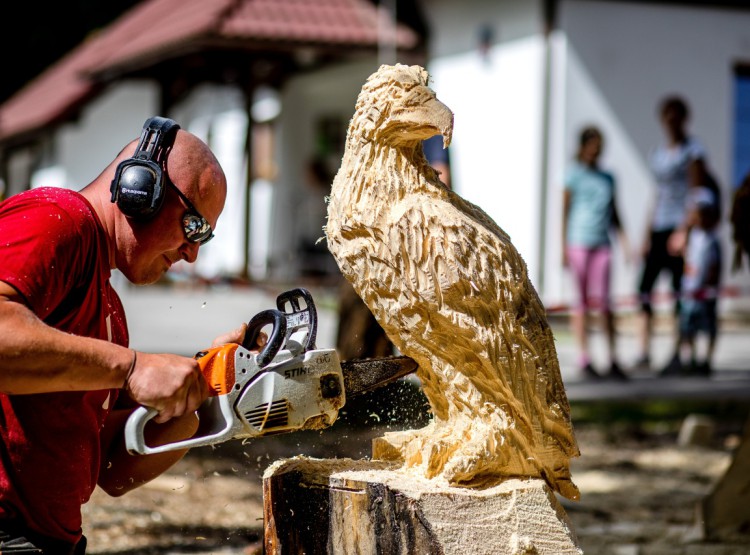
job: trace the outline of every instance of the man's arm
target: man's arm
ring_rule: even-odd
[[[10,395],[64,391],[80,391],[124,388],[133,400],[140,404],[154,408],[159,412],[155,422],[165,422],[171,418],[195,411],[207,395],[208,389],[197,362],[193,359],[176,355],[139,353],[106,341],[69,334],[48,326],[29,309],[18,292],[6,283],[0,282],[0,391]]]
[[[111,496],[119,496],[144,484],[158,476],[177,462],[187,453],[187,449],[178,450],[148,455],[130,455],[127,451],[124,439],[124,429],[127,419],[134,409],[128,405],[135,405],[130,399],[123,395],[118,400],[117,408],[110,413],[101,434],[101,462],[98,485]],[[163,424],[150,421],[145,425],[144,436],[146,444],[153,446],[176,442],[193,436],[197,431],[199,422],[195,413],[188,413]],[[243,341],[247,325],[243,322],[238,328],[216,338],[211,345],[212,348],[229,343],[239,343]],[[258,347],[262,347],[267,339],[262,332],[258,338]]]
[[[171,451],[163,453],[147,455],[130,455],[126,449],[124,439],[124,426],[133,409],[118,409],[111,412],[101,433],[102,456],[98,484],[105,492],[114,497],[120,496],[140,486],[157,477],[181,459],[186,454],[187,449]],[[192,437],[198,429],[198,419],[195,413],[188,413],[163,424],[157,424],[152,421],[148,422],[144,431],[146,443],[150,445],[158,445],[174,442]]]
[[[564,187],[563,194],[562,220],[561,239],[562,261],[563,267],[568,267],[569,263],[567,251],[567,238],[570,206],[571,204],[571,191]]]

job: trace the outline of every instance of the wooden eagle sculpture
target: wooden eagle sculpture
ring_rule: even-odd
[[[554,340],[542,303],[527,274],[527,267],[508,236],[484,211],[446,188],[423,156],[421,141],[440,133],[448,146],[453,128],[453,115],[428,86],[429,75],[421,66],[383,65],[364,84],[348,129],[344,157],[332,186],[325,229],[328,246],[340,268],[399,350],[419,362],[418,375],[431,407],[433,419],[425,428],[385,434],[386,448],[372,454],[377,458],[393,458],[433,479],[444,478],[452,485],[486,488],[510,477],[542,477],[561,495],[578,500],[579,493],[570,476],[569,459],[579,455],[569,416],[569,405],[560,374]]]

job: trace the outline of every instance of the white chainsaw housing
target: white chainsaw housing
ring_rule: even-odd
[[[250,438],[305,429],[321,429],[332,425],[338,417],[339,409],[346,403],[342,369],[335,349],[313,349],[302,352],[302,347],[294,341],[288,341],[285,349],[280,351],[267,366],[260,368],[257,363],[257,355],[240,346],[235,351],[235,384],[231,391],[223,395],[209,397],[196,412],[199,418],[199,429],[193,438],[157,446],[145,445],[144,430],[146,423],[158,414],[156,410],[144,407],[135,410],[126,423],[125,432],[126,447],[131,454],[152,454],[220,443],[230,439]]]

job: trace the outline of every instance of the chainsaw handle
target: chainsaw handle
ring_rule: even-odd
[[[257,339],[262,329],[268,325],[272,325],[272,329],[267,341],[256,358],[258,366],[263,368],[271,362],[293,334],[299,330],[306,329],[306,337],[302,347],[304,351],[315,349],[315,345],[317,329],[317,312],[311,294],[306,289],[298,288],[280,294],[277,298],[276,302],[278,309],[268,309],[257,314],[249,321],[242,346],[249,351],[257,348]],[[304,308],[300,301],[304,302]]]
[[[303,288],[295,288],[279,295],[276,301],[278,310],[285,314],[287,321],[287,332],[289,336],[298,330],[306,328],[307,331],[305,341],[303,345],[303,351],[312,350],[316,348],[315,344],[317,331],[317,311],[310,292]],[[305,307],[301,306],[300,300],[304,301]]]
[[[244,340],[242,345],[245,349],[250,350],[257,348],[257,340],[261,331],[266,325],[271,324],[272,329],[266,343],[256,358],[257,363],[259,367],[263,368],[272,361],[285,342],[287,329],[287,320],[285,315],[280,310],[268,309],[257,314],[252,318],[248,324]]]
[[[177,450],[216,444],[230,439],[241,425],[235,419],[231,396],[226,395],[207,398],[196,412],[199,420],[199,428],[194,437],[160,445],[151,446],[146,443],[145,434],[145,427],[149,421],[158,415],[158,410],[148,407],[140,406],[131,413],[126,422],[124,431],[126,450],[133,455],[138,454],[145,455],[162,453]]]
[[[144,406],[140,406],[131,413],[126,422],[125,429],[125,441],[128,452],[132,454],[149,454],[152,450],[146,445],[144,431],[146,424],[158,415],[158,410]]]

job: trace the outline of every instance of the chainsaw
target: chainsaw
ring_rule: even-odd
[[[196,411],[199,421],[198,431],[191,438],[157,446],[147,446],[144,435],[145,424],[159,414],[155,409],[141,406],[130,415],[125,426],[126,449],[132,454],[152,454],[181,449],[218,444],[231,439],[253,438],[301,430],[322,429],[332,425],[348,398],[377,388],[416,371],[417,363],[405,355],[340,362],[336,349],[318,349],[315,345],[317,329],[317,312],[310,291],[298,288],[279,295],[276,300],[277,308],[260,312],[249,321],[242,345],[231,343],[195,354],[209,389],[209,396]],[[266,333],[267,340],[258,352],[258,340],[261,333]]]

